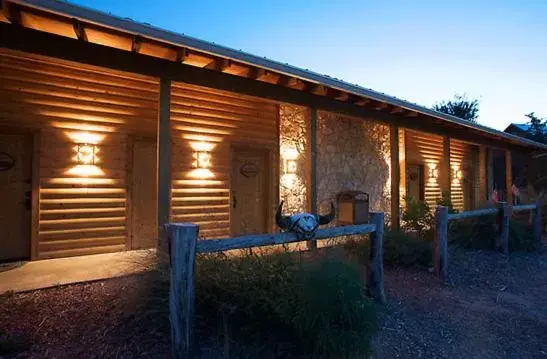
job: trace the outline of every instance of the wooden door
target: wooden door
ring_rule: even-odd
[[[151,248],[156,247],[158,235],[157,220],[157,195],[156,180],[157,145],[155,141],[135,140],[133,143],[132,165],[133,163],[132,178],[132,187],[131,191],[132,199],[132,236],[131,249]]]
[[[233,236],[252,234],[267,233],[267,219],[266,221],[268,197],[267,188],[268,174],[269,172],[267,151],[263,151],[254,149],[234,149],[232,160],[231,183],[231,230]]]
[[[424,166],[420,165],[408,164],[406,170],[406,178],[407,192],[407,196],[416,200],[424,201]]]
[[[0,257],[0,261],[10,261],[30,258],[30,240],[32,177],[31,173],[32,163],[32,145],[31,138],[20,135],[0,135]]]

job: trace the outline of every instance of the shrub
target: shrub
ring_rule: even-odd
[[[387,266],[403,266],[407,267],[417,265],[428,266],[432,265],[433,251],[432,241],[416,238],[404,232],[386,230],[384,234],[384,264]],[[344,248],[362,264],[368,263],[369,249],[369,242],[365,240],[349,240],[344,244]]]
[[[481,249],[494,249],[497,232],[496,216],[481,216],[473,218],[453,221],[449,223],[448,240],[450,245],[464,248]]]
[[[427,202],[414,199],[413,197],[405,197],[405,207],[402,214],[403,230],[406,232],[414,232],[420,238],[424,238],[429,237],[429,232],[433,230],[434,218],[431,209]]]
[[[370,337],[376,329],[376,316],[374,306],[365,295],[362,277],[357,269],[346,263],[326,258],[304,258],[300,253],[279,252],[267,254],[250,254],[239,257],[227,257],[223,255],[206,255],[198,258],[196,276],[196,320],[198,335],[202,348],[216,342],[227,357],[229,353],[235,357],[348,357],[361,355],[370,349]]]

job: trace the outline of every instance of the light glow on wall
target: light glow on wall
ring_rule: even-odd
[[[211,152],[216,146],[216,144],[210,142],[202,141],[197,141],[195,142],[190,142],[190,145],[194,151],[193,156],[193,160],[192,167],[195,169],[189,173],[188,177],[192,178],[201,179],[206,179],[215,178],[214,173],[210,169],[212,166],[212,157]]]
[[[79,165],[95,165],[95,155],[98,150],[96,145],[85,143],[78,143],[76,151],[76,160]]]
[[[65,174],[78,177],[83,177],[80,183],[85,184],[85,177],[99,176],[104,176],[104,171],[96,165],[100,163],[100,159],[97,155],[100,147],[96,146],[104,140],[105,135],[86,131],[71,131],[66,133],[66,134],[71,141],[76,143],[73,148],[74,152],[74,155],[72,159],[76,164],[75,166],[68,169]]]
[[[435,183],[438,181],[439,177],[439,171],[437,163],[433,162],[429,162],[427,163],[428,173],[428,181],[434,183]]]
[[[281,185],[289,189],[293,188],[298,180],[297,175],[298,165],[297,161],[299,154],[296,148],[292,147],[284,146],[281,150],[281,155],[283,163],[283,174],[281,177]]]
[[[456,165],[452,167],[452,182],[457,185],[457,184],[461,184],[460,183],[463,178],[463,172],[460,167],[459,165]]]

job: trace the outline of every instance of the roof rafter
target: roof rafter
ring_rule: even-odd
[[[204,67],[205,69],[223,72],[227,69],[232,66],[232,61],[228,59],[222,59],[218,58],[220,59],[215,59],[205,66]]]
[[[87,35],[85,29],[83,25],[79,20],[75,19],[73,19],[73,26],[74,32],[79,41],[88,41]]]

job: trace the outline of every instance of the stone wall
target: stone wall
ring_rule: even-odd
[[[323,212],[328,210],[330,201],[336,202],[336,196],[339,192],[349,190],[360,190],[370,194],[370,211],[379,211],[390,212],[390,139],[389,127],[375,122],[352,118],[325,112],[318,112],[317,157],[318,208]]]
[[[284,214],[301,212],[305,212],[309,210],[308,200],[309,162],[310,161],[308,137],[309,129],[309,118],[307,108],[283,104],[280,107],[280,193],[280,199],[284,201]],[[291,174],[284,173],[285,160],[292,160],[296,161],[296,172]]]

